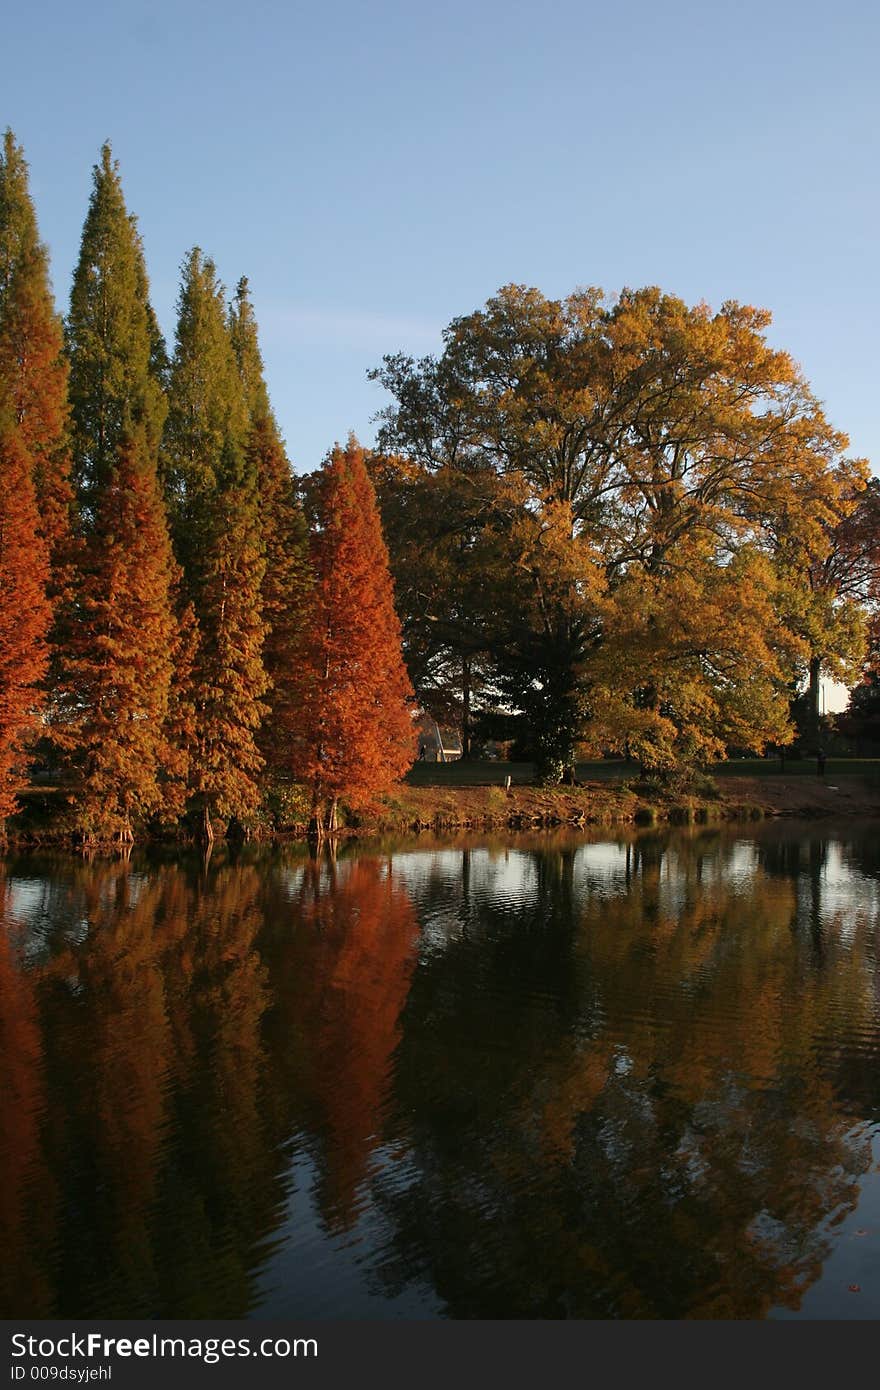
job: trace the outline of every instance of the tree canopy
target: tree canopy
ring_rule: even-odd
[[[523,286],[509,285],[475,313],[452,320],[439,357],[389,356],[372,374],[394,397],[381,415],[380,449],[411,461],[410,492],[436,490],[437,479],[454,473],[472,500],[466,522],[470,549],[480,554],[478,592],[493,592],[496,604],[482,614],[471,605],[454,642],[491,652],[500,696],[524,721],[543,776],[556,781],[582,741],[613,750],[638,745],[642,761],[652,766],[716,752],[731,740],[751,748],[786,736],[788,686],[813,653],[830,672],[853,671],[861,653],[859,627],[839,590],[824,608],[813,605],[814,641],[790,619],[797,606],[808,607],[809,568],[789,560],[794,552],[822,565],[834,549],[833,530],[849,516],[867,479],[867,464],[846,458],[847,438],[832,427],[791,356],[769,345],[769,313],[730,301],[714,312],[654,289],[624,290],[615,301],[590,288],[557,302]],[[391,534],[393,564],[413,569],[414,557]],[[429,536],[419,558],[429,577],[435,564]]]

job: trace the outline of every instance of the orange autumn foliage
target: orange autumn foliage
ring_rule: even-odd
[[[168,737],[171,680],[175,662],[180,660],[182,640],[177,631],[172,604],[176,573],[156,474],[142,428],[121,443],[115,471],[100,493],[90,545],[83,547],[78,574],[78,592],[64,656],[64,689],[58,694],[54,734],[59,746],[70,748],[69,775],[77,791],[79,827],[88,838],[98,834],[131,837],[133,822],[161,810],[169,775],[175,771],[177,757]]]
[[[351,1230],[357,1219],[360,1191],[368,1177],[372,1153],[379,1147],[387,1111],[394,1053],[402,1037],[402,1016],[415,966],[419,931],[415,909],[404,883],[381,860],[366,858],[331,866],[329,881],[305,880],[314,895],[303,904],[302,919],[312,931],[308,935],[308,963],[302,973],[304,996],[299,1003],[311,1056],[310,1071],[323,1120],[321,1131],[326,1143],[319,1182],[319,1200],[324,1217],[332,1230]]]
[[[335,824],[335,802],[342,797],[357,806],[392,785],[408,768],[414,755],[414,732],[409,706],[412,690],[401,653],[401,629],[394,605],[393,585],[373,487],[360,446],[352,438],[345,449],[335,448],[318,474],[314,489],[315,528],[312,555],[315,583],[311,626],[305,640],[300,676],[301,715],[293,752],[293,773],[311,788],[313,816],[319,824],[326,804],[330,802],[329,827]]]
[[[46,637],[51,615],[46,590],[49,573],[47,546],[40,532],[31,458],[22,441],[20,430],[6,418],[0,425],[0,823],[16,809],[16,793],[22,785],[27,743],[37,729],[42,698],[37,688],[45,673],[48,655]]]

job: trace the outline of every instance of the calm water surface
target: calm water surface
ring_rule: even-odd
[[[348,849],[334,862],[314,863],[298,848],[191,859],[133,856],[129,862],[20,857],[0,866],[0,1314],[77,1317],[880,1317],[880,839],[876,828],[784,824],[737,833],[700,830],[589,842],[564,838]]]

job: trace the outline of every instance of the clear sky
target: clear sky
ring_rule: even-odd
[[[562,296],[578,285],[658,285],[691,301],[736,298],[774,311],[773,340],[793,353],[854,449],[880,466],[879,87],[880,7],[875,0],[667,0],[552,0],[526,4],[513,0],[249,0],[32,0],[4,8],[0,126],[11,125],[29,158],[42,233],[52,252],[56,294],[64,308],[90,188],[90,172],[103,140],[110,137],[144,239],[155,307],[170,341],[181,258],[196,243],[213,256],[228,287],[248,274],[260,324],[270,392],[293,458],[299,469],[315,468],[329,445],[353,428],[366,443],[384,394],[364,376],[386,351],[435,351],[444,325],[513,280]]]

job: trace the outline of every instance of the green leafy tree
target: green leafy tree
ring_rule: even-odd
[[[389,545],[397,608],[401,618],[404,655],[417,700],[439,724],[460,727],[463,758],[472,756],[474,735],[495,695],[491,656],[485,623],[486,535],[488,516],[495,516],[495,474],[487,470],[465,471],[446,466],[432,469],[417,459],[374,453],[366,457]]]

